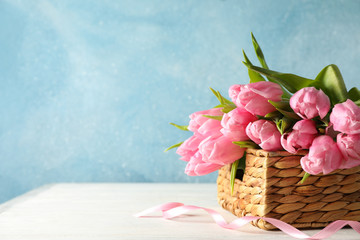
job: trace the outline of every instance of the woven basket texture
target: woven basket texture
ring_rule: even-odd
[[[301,151],[294,155],[285,151],[273,152],[269,152],[257,149],[248,149],[246,155],[246,165],[243,180],[236,179],[235,182],[233,195],[231,197],[230,174],[230,164],[220,169],[217,181],[218,189],[218,202],[225,209],[230,211],[235,215],[239,217],[246,216],[255,216],[276,218],[292,225],[297,228],[318,228],[323,227],[338,219],[360,221],[360,166],[344,170],[338,170],[326,175],[322,175],[310,176],[302,185],[300,182],[304,174],[300,164],[300,160],[307,152]],[[260,220],[253,221],[253,225],[266,230],[276,229],[273,225],[260,219]]]

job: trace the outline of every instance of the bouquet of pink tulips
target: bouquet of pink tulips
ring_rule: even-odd
[[[294,154],[303,149],[308,150],[308,154],[301,159],[301,166],[306,173],[303,181],[310,175],[327,174],[335,170],[351,168],[360,165],[360,91],[354,87],[348,91],[339,70],[335,64],[325,67],[313,80],[291,74],[276,72],[269,69],[262,52],[256,40],[252,34],[253,45],[261,66],[254,66],[244,53],[244,64],[248,69],[250,83],[245,85],[237,84],[229,88],[229,100],[221,95],[218,91],[211,89],[221,104],[211,109],[197,112],[190,115],[190,121],[188,126],[173,125],[183,130],[191,131],[193,135],[183,142],[169,148],[178,147],[177,152],[186,163],[185,173],[192,176],[208,174],[228,164],[232,164],[232,177],[238,168],[244,168],[245,162],[244,153],[247,148],[260,148],[267,151],[287,151]]]

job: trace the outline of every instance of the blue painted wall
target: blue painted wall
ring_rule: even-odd
[[[179,131],[167,124],[171,122],[187,124],[189,113],[209,108],[218,103],[207,88],[212,87],[226,94],[228,87],[233,84],[248,82],[247,71],[242,64],[242,47],[255,62],[251,44],[250,31],[254,32],[264,51],[271,68],[285,72],[291,72],[312,78],[327,64],[334,63],[339,66],[348,85],[360,87],[360,1],[266,1],[239,0],[215,1],[89,1],[71,0],[57,1],[0,0],[0,201],[4,201],[33,188],[47,183],[62,182],[215,182],[216,174],[202,177],[187,177],[183,172],[185,165],[174,152],[162,153],[165,148],[188,137],[188,133]]]

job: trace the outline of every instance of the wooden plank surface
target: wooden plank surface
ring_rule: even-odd
[[[204,211],[195,211],[183,217],[179,217],[173,220],[166,220],[156,217],[136,218],[132,215],[155,205],[167,202],[177,202],[211,208],[219,211],[228,220],[234,220],[234,216],[219,207],[216,200],[216,184],[107,184],[55,184],[42,187],[1,205],[0,206],[0,239],[86,239],[90,240],[95,239],[105,240],[110,239],[224,239],[228,240],[237,239],[293,239],[278,231],[266,231],[258,229],[249,224],[236,231],[223,229],[217,226],[209,216]],[[350,229],[345,229],[328,239],[360,239],[360,235]],[[314,234],[318,230],[312,230],[305,233]]]

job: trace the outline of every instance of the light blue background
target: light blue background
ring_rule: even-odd
[[[210,108],[218,103],[209,90],[211,86],[225,94],[231,84],[248,82],[247,71],[242,63],[242,47],[255,63],[250,34],[252,30],[263,49],[270,67],[275,70],[295,73],[312,79],[326,65],[333,63],[339,65],[348,86],[360,86],[358,78],[360,71],[360,1],[267,1],[229,1],[84,1],[74,0],[58,1],[0,0],[0,201],[4,201],[33,188],[51,182],[215,182],[216,174],[200,177],[188,177],[183,173],[185,162],[180,161],[174,151],[167,153],[162,152],[165,148],[188,137],[190,133],[178,131],[167,123],[172,122],[187,124],[189,113]]]

